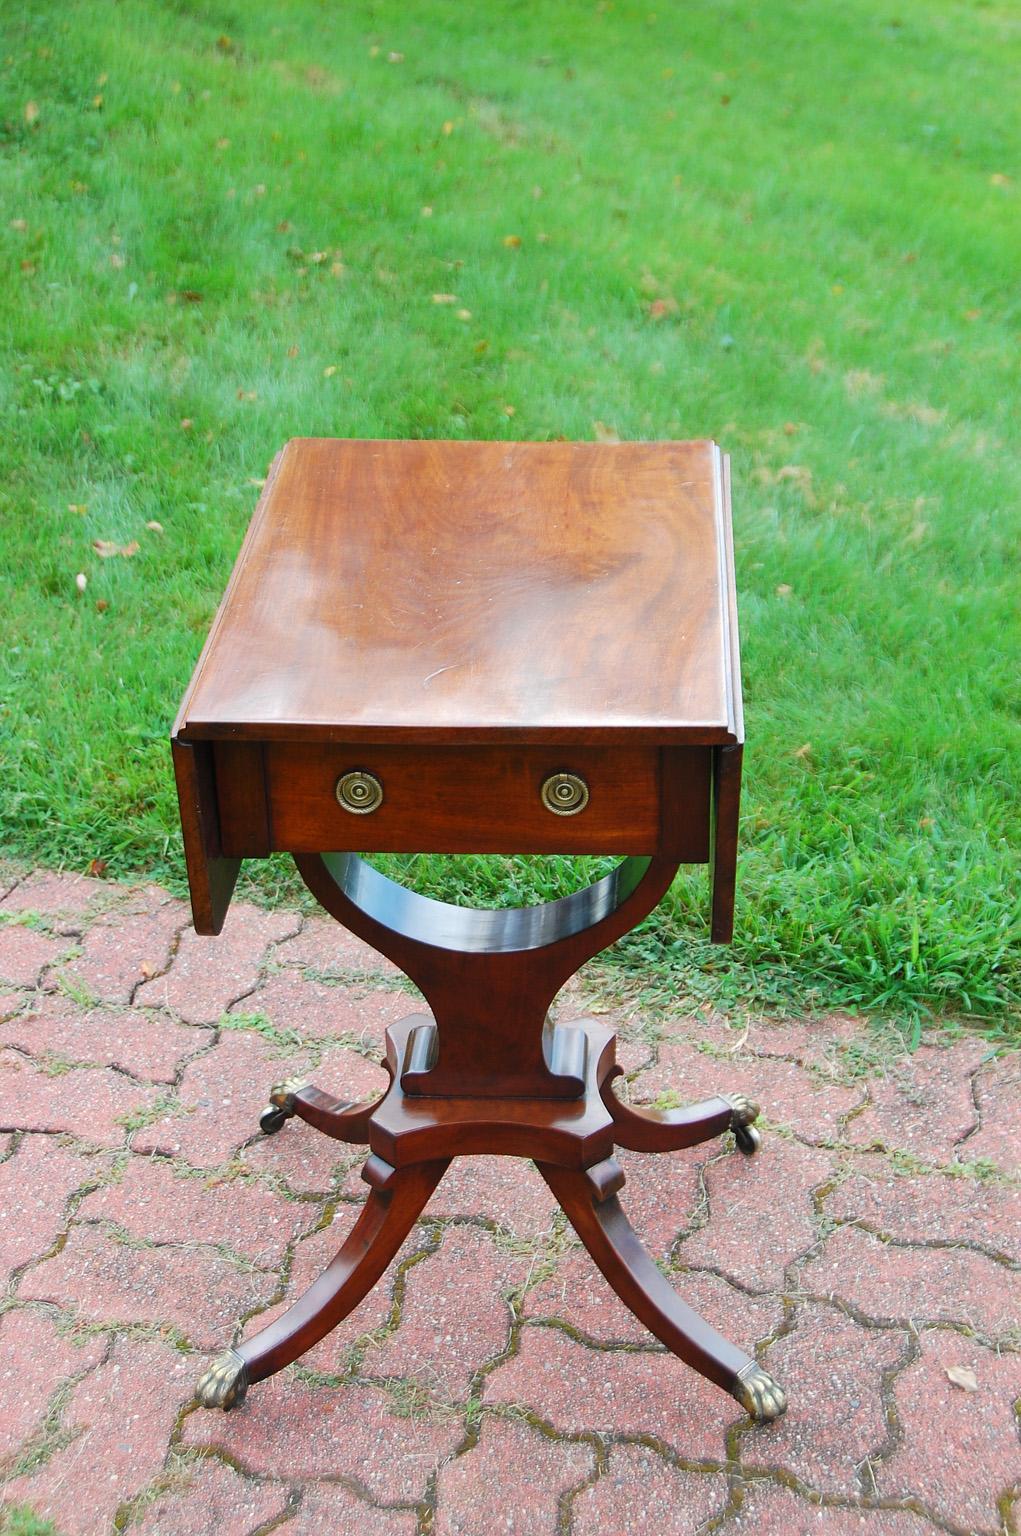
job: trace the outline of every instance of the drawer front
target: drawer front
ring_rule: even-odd
[[[289,851],[558,852],[644,853],[656,849],[659,829],[659,753],[654,749],[590,749],[578,753],[555,748],[431,748],[425,751],[389,746],[309,746],[280,743],[265,746],[266,777],[273,845]],[[564,772],[581,778],[589,795],[586,805],[574,814],[554,814],[542,801],[544,781]],[[382,788],[379,807],[362,814],[345,809],[338,798],[338,785],[349,774],[371,775]],[[366,797],[372,794],[372,780],[352,786]]]
[[[654,747],[473,747],[453,748],[265,742],[216,744],[217,787],[224,852],[252,857],[272,851],[309,852],[564,853],[651,854],[667,846],[684,862],[703,862],[708,858],[710,753],[703,749],[661,749]],[[361,809],[374,799],[374,780],[383,795],[376,808],[353,810],[341,803],[340,793]],[[582,808],[572,811],[573,802],[587,795]]]

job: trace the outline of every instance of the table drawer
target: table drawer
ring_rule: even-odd
[[[215,760],[223,849],[243,857],[271,851],[302,853],[329,851],[653,854],[661,844],[663,757],[669,761],[673,831],[681,859],[703,861],[708,857],[709,753],[698,749],[672,749],[665,754],[655,747],[478,747],[448,748],[267,742],[262,744],[216,743]],[[382,791],[379,805],[366,811],[346,808],[338,791],[349,774],[347,797],[357,806],[372,799],[374,780]],[[584,790],[562,785],[559,774],[583,781]],[[575,811],[572,801],[588,793],[584,805]]]
[[[274,844],[291,851],[353,850],[447,852],[651,852],[657,844],[659,825],[659,767],[656,749],[602,749],[573,753],[556,748],[431,748],[426,752],[396,747],[311,747],[270,743],[265,750],[267,787]],[[542,787],[547,778],[563,772],[578,775],[588,790],[588,802],[575,814],[554,814],[543,804]],[[382,804],[366,814],[354,814],[339,803],[337,788],[345,774],[370,774],[382,786]]]

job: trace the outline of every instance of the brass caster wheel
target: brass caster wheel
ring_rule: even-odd
[[[276,1134],[288,1119],[295,1115],[295,1095],[308,1085],[307,1080],[300,1078],[290,1078],[272,1087],[270,1094],[270,1103],[260,1116],[260,1130],[266,1135]]]
[[[737,1148],[744,1156],[753,1156],[760,1150],[762,1138],[761,1133],[754,1125],[734,1125],[733,1132]]]
[[[248,1387],[248,1372],[246,1363],[234,1350],[228,1350],[215,1361],[198,1381],[195,1392],[196,1399],[201,1406],[208,1408],[219,1408],[226,1412],[243,1401]]]
[[[787,1410],[787,1395],[777,1381],[757,1362],[753,1361],[739,1373],[738,1380],[732,1394],[756,1422],[767,1423],[774,1421]]]

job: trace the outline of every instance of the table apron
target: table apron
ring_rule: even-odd
[[[389,852],[541,854],[651,854],[668,849],[680,862],[701,863],[709,860],[712,748],[700,747],[405,747],[388,744],[355,744],[217,741],[213,750],[223,854],[234,857],[261,857],[273,852]],[[585,781],[589,802],[575,815],[556,815],[542,803],[543,780],[556,773],[574,773]],[[340,805],[335,788],[344,773],[371,773],[383,786],[383,804],[368,814],[355,814]]]

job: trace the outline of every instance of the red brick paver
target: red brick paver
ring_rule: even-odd
[[[377,951],[329,918],[313,915],[304,919],[299,933],[279,944],[274,953],[274,962],[279,965],[295,966],[328,976],[349,978],[352,974],[400,976],[398,969]]]
[[[0,1418],[0,1467],[11,1465],[20,1451],[42,1432],[45,1416],[58,1388],[97,1365],[105,1353],[106,1340],[95,1337],[74,1337],[59,1332],[53,1319],[41,1310],[25,1308],[9,1311],[0,1318],[0,1400],[4,1404]]]
[[[621,1536],[630,1530],[847,1536],[1014,1536],[1021,1471],[1019,1058],[964,1035],[948,1050],[934,1037],[912,1056],[886,1031],[841,1014],[795,1021],[623,1011],[600,1000],[595,969],[557,998],[558,1018],[593,1013],[621,1029],[621,1057],[635,1102],[740,1089],[759,1099],[769,1123],[759,1158],[743,1159],[728,1139],[663,1157],[622,1152],[624,1210],[679,1294],[786,1383],[790,1413],[775,1426],[753,1426],[737,1405],[665,1351],[611,1293],[530,1163],[492,1157],[456,1160],[382,1281],[333,1333],[227,1416],[193,1408],[193,1383],[213,1354],[266,1325],[324,1269],[359,1215],[365,1149],[331,1141],[294,1119],[275,1137],[260,1137],[257,1120],[274,1081],[300,1073],[341,1097],[375,1098],[387,1081],[378,1063],[386,1023],[421,1008],[383,959],[326,919],[237,905],[220,941],[193,936],[184,905],[161,891],[42,872],[14,879],[0,909],[0,1389],[0,1496],[54,1522],[58,1536],[256,1536],[357,1530],[360,1536]]]
[[[67,938],[58,938],[23,923],[3,922],[0,926],[0,983],[11,986],[28,987],[36,986],[44,969],[66,953],[69,947]]]
[[[157,1085],[141,1083],[113,1070],[82,1068],[54,1074],[43,1069],[15,1049],[0,1049],[0,1128],[42,1132],[69,1132],[85,1144],[110,1147],[122,1146],[133,1118],[152,1107],[161,1095]]]
[[[300,1049],[284,1054],[255,1031],[225,1031],[215,1048],[190,1062],[183,1072],[172,1104],[164,1116],[136,1131],[132,1144],[135,1151],[182,1157],[196,1167],[214,1168],[229,1160],[239,1147],[258,1133],[258,1116],[267,1103],[271,1084],[290,1076],[308,1074],[309,1052]]]
[[[440,1217],[472,1217],[498,1225],[510,1234],[529,1240],[538,1240],[550,1232],[558,1206],[546,1184],[530,1161],[490,1156],[473,1156],[454,1159],[429,1204],[430,1215]]]
[[[81,944],[81,953],[64,967],[69,986],[80,987],[99,1002],[124,1005],[132,1001],[135,991],[145,980],[168,965],[174,943],[188,921],[188,909],[184,904],[152,891],[133,892],[129,902],[102,915],[86,928]]]
[[[51,1137],[27,1135],[22,1138],[16,1150],[0,1164],[0,1211],[4,1212],[0,1226],[0,1269],[5,1275],[30,1260],[39,1258],[49,1250],[65,1227],[70,1195],[109,1174],[109,1160],[83,1156]]]
[[[139,1524],[130,1526],[135,1536],[212,1536],[244,1536],[285,1514],[288,1502],[286,1488],[272,1484],[261,1484],[245,1478],[219,1460],[207,1459],[191,1465],[187,1471],[176,1475],[168,1491],[147,1505]]]
[[[865,1231],[850,1227],[835,1232],[826,1242],[821,1252],[803,1267],[800,1278],[805,1292],[828,1299],[840,1299],[875,1322],[930,1323],[959,1323],[992,1341],[1016,1334],[1021,1298],[1021,1274],[967,1249],[910,1247],[884,1243]]]
[[[857,1222],[883,1236],[907,1242],[951,1241],[980,1248],[994,1256],[1021,1264],[1021,1183],[984,1180],[959,1175],[950,1177],[938,1173],[910,1176],[896,1170],[887,1159],[875,1154],[862,1157],[850,1164],[850,1176],[825,1199],[826,1216],[840,1220]]]
[[[791,1536],[936,1536],[936,1529],[927,1519],[910,1512],[887,1509],[866,1510],[814,1503],[774,1484],[753,1483],[745,1491],[740,1511],[724,1522],[720,1529],[727,1536]]]
[[[102,881],[71,873],[62,873],[40,870],[31,873],[12,887],[0,904],[0,913],[34,913],[56,924],[67,918],[67,927],[76,931],[79,925],[76,921],[112,898],[116,900],[123,891],[122,887],[108,885]]]
[[[343,1478],[364,1498],[387,1503],[415,1503],[424,1497],[430,1473],[453,1452],[464,1436],[463,1420],[452,1414],[438,1414],[412,1400],[412,1405],[378,1387],[351,1385],[340,1388],[306,1385],[289,1372],[261,1384],[239,1408],[226,1415],[197,1411],[185,1421],[184,1444],[220,1448],[241,1466],[263,1476],[306,1482],[326,1478]]]
[[[724,1059],[729,1056],[745,1060],[774,1056],[812,1067],[825,1076],[840,1080],[840,1065],[843,1048],[860,1036],[860,1022],[847,1015],[831,1014],[802,1023],[759,1018],[751,1020],[740,1029],[714,1035],[713,1040]]]
[[[727,1496],[726,1478],[717,1473],[696,1473],[678,1468],[642,1445],[621,1445],[610,1449],[607,1469],[594,1484],[584,1489],[574,1502],[572,1536],[607,1536],[612,1533],[643,1529],[658,1536],[699,1536],[709,1519],[723,1511]]]
[[[645,1245],[657,1260],[666,1260],[679,1234],[693,1226],[699,1217],[702,1200],[701,1170],[706,1157],[713,1155],[717,1147],[702,1148],[657,1155],[625,1151],[618,1153],[617,1159],[625,1173],[627,1182],[620,1194],[620,1201],[632,1225]]]
[[[298,1196],[312,1195],[324,1199],[338,1187],[353,1157],[361,1165],[365,1158],[365,1151],[316,1134],[295,1119],[271,1137],[259,1136],[241,1149],[236,1160],[247,1169],[264,1176]],[[244,1123],[251,1134],[251,1121],[246,1118]],[[318,1080],[319,1071],[311,1075]]]
[[[303,1491],[299,1510],[294,1518],[281,1528],[281,1536],[330,1536],[345,1536],[349,1532],[357,1536],[415,1536],[420,1528],[417,1513],[413,1510],[374,1508],[341,1484],[322,1483],[308,1486]]]
[[[190,1024],[213,1024],[230,1005],[255,988],[269,945],[295,931],[298,925],[292,913],[267,913],[248,904],[237,903],[232,907],[215,948],[188,928],[181,935],[174,964],[166,973],[150,980],[138,990],[138,1003],[166,1008]]]
[[[246,1142],[258,1135],[258,1122],[273,1083],[292,1076],[313,1077],[345,1099],[375,1098],[387,1082],[383,1070],[354,1051],[336,1047],[314,1074],[310,1069],[310,1051],[301,1047],[285,1050],[251,1029],[225,1029],[217,1046],[189,1063],[182,1074],[174,1104],[165,1116],[135,1133],[132,1145],[138,1151],[182,1156],[196,1167],[214,1168],[229,1160]],[[334,1142],[334,1156],[342,1156],[347,1149]],[[285,1127],[283,1135],[297,1131],[294,1125]]]
[[[789,1127],[801,1140],[824,1144],[839,1139],[844,1118],[863,1101],[860,1088],[834,1081],[830,1076],[809,1072],[786,1060],[735,1054],[708,1055],[684,1043],[671,1042],[660,1049],[658,1066],[640,1075],[632,1086],[632,1102],[640,1103],[672,1088],[683,1102],[699,1100],[724,1092],[742,1092],[761,1104],[769,1122]]]
[[[0,1045],[11,1045],[38,1059],[114,1066],[135,1077],[161,1083],[172,1083],[184,1059],[212,1041],[209,1031],[186,1028],[153,1011],[137,1009],[129,1011],[116,1008],[80,1009],[68,998],[59,994],[42,997],[39,1008],[30,1009],[0,1027]]]
[[[553,1428],[567,1434],[592,1433],[650,1437],[674,1447],[687,1459],[724,1461],[726,1428],[743,1414],[736,1404],[665,1352],[592,1350],[557,1330],[532,1326],[523,1329],[517,1355],[488,1376],[482,1400],[487,1404],[515,1404],[530,1411]]]
[[[177,1173],[171,1163],[134,1157],[120,1179],[88,1194],[77,1208],[78,1221],[103,1220],[115,1223],[134,1237],[161,1244],[198,1243],[215,1245],[240,1255],[261,1267],[280,1267],[288,1244],[316,1219],[316,1208],[272,1192],[253,1181],[243,1181],[240,1189],[232,1182]]]
[[[306,978],[299,969],[290,967],[269,976],[256,995],[258,1008],[279,1031],[291,1033],[304,1040],[348,1037],[361,1048],[373,1050],[378,1060],[383,1055],[385,1028],[423,1006],[405,992],[393,988],[373,987],[364,978],[344,987]],[[254,1005],[250,996],[237,1004],[237,1011],[245,1013]],[[334,1085],[324,1081],[324,1085],[334,1092]]]
[[[812,1195],[833,1176],[833,1155],[776,1137],[767,1137],[758,1156],[747,1160],[739,1154],[721,1157],[708,1167],[706,1179],[709,1198],[710,1222],[678,1245],[677,1256],[683,1264],[700,1264],[720,1270],[739,1285],[756,1290],[782,1289],[786,1268],[811,1248],[818,1236],[819,1224]]]
[[[438,1250],[407,1270],[400,1328],[383,1344],[368,1351],[361,1368],[370,1376],[396,1376],[417,1380],[451,1402],[465,1398],[473,1377],[486,1361],[507,1349],[512,1316],[504,1294],[525,1281],[529,1259],[502,1253],[489,1234],[470,1227],[450,1226]]]
[[[850,1122],[846,1139],[858,1146],[908,1151],[929,1163],[949,1163],[955,1159],[959,1143],[977,1125],[970,1076],[988,1052],[980,1041],[970,1041],[949,1047],[921,1047],[914,1056],[903,1059],[870,1085],[871,1106]]]
[[[1021,1116],[1017,1113],[1021,1100],[1021,1053],[1014,1051],[999,1061],[982,1067],[976,1075],[975,1088],[980,1117],[980,1127],[959,1147],[959,1156],[966,1161],[989,1159],[1005,1172],[1017,1176],[1021,1171]]]
[[[1016,1408],[1021,1396],[1021,1353],[999,1354],[951,1331],[927,1331],[921,1339],[920,1358],[895,1380],[894,1395],[904,1437],[890,1460],[875,1472],[879,1491],[883,1496],[914,1497],[936,1516],[972,1533],[997,1533],[1002,1529],[998,1505],[1003,1495],[1021,1485],[1021,1455]],[[974,1390],[964,1390],[947,1376],[948,1370],[963,1368],[974,1373]]]
[[[161,1342],[116,1339],[109,1359],[90,1373],[73,1390],[60,1418],[70,1443],[58,1449],[36,1469],[6,1485],[5,1496],[13,1502],[24,1502],[38,1515],[54,1522],[62,1536],[108,1536],[121,1504],[139,1494],[162,1468],[177,1414],[190,1395],[190,1361]]]
[[[785,1468],[808,1487],[823,1493],[853,1496],[862,1490],[862,1464],[884,1448],[889,1434],[883,1398],[884,1375],[909,1358],[908,1334],[867,1328],[824,1307],[802,1309],[794,1330],[771,1346],[766,1357],[770,1369],[782,1380],[791,1398],[787,1414],[768,1437],[750,1436],[744,1459],[748,1468]]]
[[[322,1340],[301,1357],[301,1368],[334,1376],[343,1375],[350,1369],[357,1344],[365,1342],[366,1336],[380,1334],[390,1323],[398,1277],[406,1263],[425,1248],[428,1242],[427,1232],[419,1225],[412,1231],[386,1273],[363,1300]],[[345,1202],[338,1207],[332,1223],[306,1237],[296,1245],[283,1298],[252,1316],[243,1327],[243,1337],[250,1337],[267,1326],[308,1289],[327,1267],[351,1230],[359,1213],[359,1206]]]
[[[636,1343],[650,1348],[653,1341],[648,1331],[615,1294],[585,1252],[573,1251],[559,1261],[552,1274],[541,1279],[525,1298],[523,1311],[529,1318],[558,1320],[599,1343]],[[728,1335],[750,1352],[754,1343],[768,1338],[780,1325],[784,1316],[783,1302],[776,1296],[751,1296],[735,1288],[723,1278],[707,1271],[691,1270],[674,1273],[671,1278],[677,1293],[714,1327]]]
[[[181,1245],[148,1247],[112,1240],[100,1230],[90,1227],[75,1227],[58,1255],[28,1269],[19,1285],[19,1297],[64,1306],[77,1320],[98,1325],[117,1324],[175,1328],[197,1348],[213,1348],[224,1342],[237,1316],[267,1301],[277,1285],[272,1274],[243,1270],[209,1250]]]
[[[556,1440],[520,1422],[488,1418],[482,1424],[477,1444],[441,1469],[438,1480],[438,1512],[435,1536],[479,1536],[498,1529],[513,1530],[516,1536],[550,1536],[558,1530],[558,1506],[563,1498],[592,1474],[595,1460],[593,1446]]]

